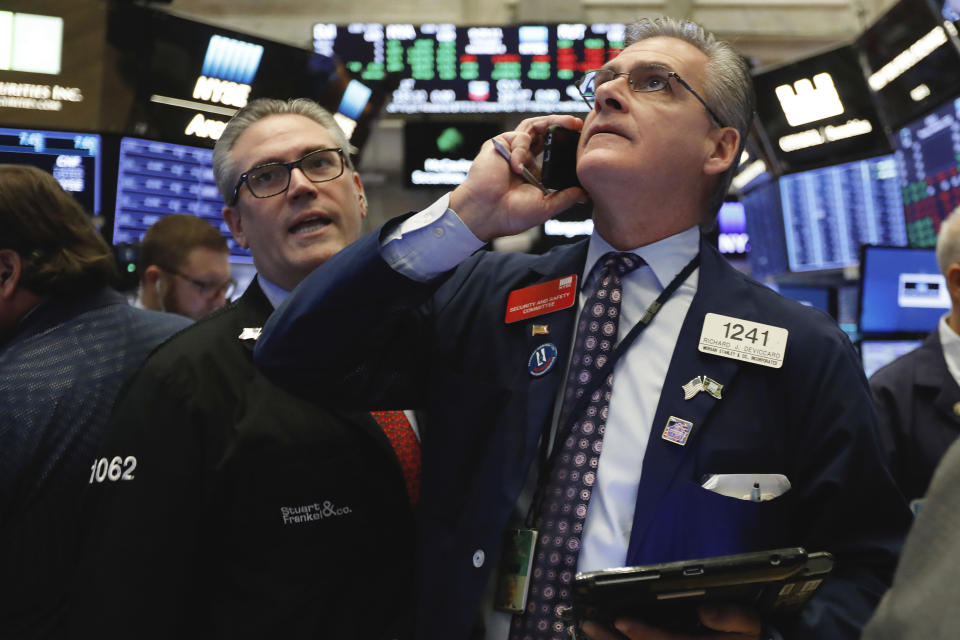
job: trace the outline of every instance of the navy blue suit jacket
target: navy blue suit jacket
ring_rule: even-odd
[[[686,316],[663,388],[643,466],[627,561],[628,565],[794,545],[835,553],[838,569],[798,620],[777,622],[787,638],[854,638],[887,585],[910,516],[881,459],[870,396],[851,343],[828,316],[789,301],[738,273],[713,249],[702,242],[698,291]],[[397,274],[380,259],[376,233],[342,251],[307,278],[266,324],[254,357],[272,379],[300,393],[342,404],[419,407],[427,413],[423,437],[423,483],[419,515],[421,572],[419,635],[424,638],[466,638],[475,621],[483,591],[495,566],[502,535],[549,421],[569,354],[575,307],[509,325],[503,320],[510,291],[583,271],[586,243],[563,247],[544,255],[478,253],[441,278],[423,285]],[[773,369],[700,353],[696,347],[707,311],[786,328],[790,333],[783,368]],[[782,473],[791,480],[793,489],[774,501],[755,503],[724,497],[701,488],[702,475],[716,473]],[[562,361],[542,378],[528,375],[527,359],[544,338],[531,336],[531,323],[547,324]],[[721,401],[705,393],[684,401],[681,385],[702,374],[725,385]],[[694,423],[688,444],[682,448],[659,437],[671,415]],[[643,349],[642,337],[631,349]]]
[[[897,359],[876,371],[869,382],[876,403],[883,441],[888,451],[894,476],[908,500],[922,498],[925,494],[934,472],[942,456],[960,433],[960,389],[947,368],[938,330],[934,330],[926,339],[921,347]]]

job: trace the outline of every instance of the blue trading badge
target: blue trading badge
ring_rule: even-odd
[[[662,434],[663,439],[682,446],[686,444],[693,426],[692,422],[672,416],[670,416],[667,424]]]
[[[558,357],[558,351],[554,344],[550,343],[546,343],[537,347],[528,359],[528,370],[531,376],[538,377],[544,375],[553,367]]]

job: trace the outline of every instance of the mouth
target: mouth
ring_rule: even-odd
[[[315,214],[304,217],[288,228],[288,232],[294,235],[305,235],[317,232],[333,223],[327,216],[320,214]]]

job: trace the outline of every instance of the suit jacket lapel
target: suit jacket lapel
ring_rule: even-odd
[[[701,353],[697,347],[705,315],[710,312],[741,317],[755,317],[752,299],[730,286],[737,283],[729,278],[730,267],[719,254],[701,240],[701,259],[697,291],[684,320],[664,383],[644,458],[627,560],[628,564],[633,561],[667,490],[675,481],[676,472],[687,456],[695,455],[700,439],[697,435],[709,427],[708,417],[719,400],[705,392],[699,393],[690,400],[685,400],[682,386],[697,376],[706,376],[726,386],[732,382],[742,365],[739,361]],[[663,439],[662,434],[671,416],[693,423],[685,446]]]

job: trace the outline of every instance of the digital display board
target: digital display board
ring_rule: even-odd
[[[781,285],[776,288],[780,294],[801,303],[801,304],[819,309],[835,317],[836,315],[836,305],[833,291],[830,287],[822,286],[803,286]]]
[[[931,247],[935,245],[941,222],[960,204],[960,114],[960,99],[956,99],[918,119],[896,132],[894,139],[896,147],[895,156],[897,162],[909,244],[916,247]]]
[[[97,215],[101,214],[101,136],[95,134],[0,128],[0,163],[30,165],[37,167],[52,174],[64,190],[72,194],[87,212]]]
[[[885,154],[892,150],[882,126],[855,49],[851,45],[839,48],[772,69],[759,71],[754,77],[757,100],[757,113],[760,126],[782,172],[786,173],[815,168]]]
[[[780,177],[781,200],[790,271],[801,271],[838,268],[857,264],[860,246],[864,244],[906,245],[907,238],[896,163],[892,155],[888,155]]]
[[[747,255],[747,259],[753,278],[760,279],[788,272],[787,251],[781,206],[779,184],[776,179],[761,184],[742,194],[739,201],[743,204],[746,221],[746,232],[749,236],[751,249]]]
[[[504,131],[503,124],[491,122],[459,122],[405,122],[404,127],[404,175],[407,186],[420,187],[455,186],[465,180],[473,159],[485,141]]]
[[[898,247],[864,246],[863,250],[860,279],[860,310],[859,323],[862,334],[926,333],[936,328],[938,321],[951,307],[950,296],[944,279],[939,269],[933,249]]]
[[[873,91],[880,111],[889,127],[896,128],[919,116],[947,100],[960,96],[960,51],[950,36],[957,33],[952,22],[944,22],[927,0],[900,0],[857,39],[857,46],[862,53],[868,84]]]
[[[484,26],[457,26],[450,24],[390,24],[362,23],[343,25],[318,23],[313,26],[314,51],[339,59],[354,76],[366,83],[399,81],[385,110],[389,113],[429,113],[584,112],[589,111],[573,84],[584,71],[600,67],[623,48],[624,24],[552,24]]]
[[[212,166],[212,149],[125,137],[120,142],[118,178],[113,240],[114,244],[140,241],[146,230],[164,215],[176,213],[195,215],[208,221],[222,232],[230,248],[231,261],[253,262],[249,252],[238,245],[221,215],[223,204],[214,180]]]

